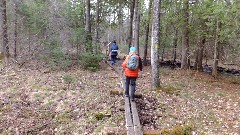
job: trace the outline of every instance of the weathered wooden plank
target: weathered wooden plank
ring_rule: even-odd
[[[117,71],[121,76],[121,82],[123,89],[123,95],[125,98],[124,97],[125,101],[125,117],[126,121],[127,135],[134,135],[134,129],[133,124],[131,111],[129,97],[125,97],[124,90],[125,92],[125,78],[121,70],[120,69]]]
[[[127,135],[134,135],[134,128],[132,127],[127,127]]]
[[[126,123],[126,127],[133,127],[133,125],[131,113],[129,101],[129,98],[127,97],[125,97],[125,115]]]
[[[130,102],[131,106],[132,116],[133,120],[134,130],[136,135],[143,135],[143,132],[142,132],[139,118],[137,110],[136,103],[132,101]]]
[[[135,127],[134,125],[134,129],[135,135],[143,135],[143,131],[142,131],[141,127]]]
[[[130,106],[129,98],[127,97],[125,97],[125,118],[126,122],[127,134],[130,135],[134,135],[134,129],[133,125],[132,118],[131,110],[129,109],[131,109]]]
[[[108,65],[111,67],[120,75],[122,74],[122,72],[121,68],[118,67],[114,65],[111,65],[111,62],[108,62]]]
[[[140,122],[137,110],[136,105],[137,104],[133,101],[131,101],[131,107],[133,118],[134,127],[135,126],[140,126]]]
[[[143,135],[143,133],[141,129],[140,122],[136,106],[136,103],[135,102],[131,102],[129,101],[129,97],[125,97],[124,91],[123,91],[123,95],[125,100],[125,116],[127,132],[127,135]],[[123,88],[123,90],[125,90],[125,77],[122,72],[121,68],[117,68],[117,67],[110,64],[109,65],[119,74],[120,74],[121,83]],[[140,97],[141,99],[141,96]]]

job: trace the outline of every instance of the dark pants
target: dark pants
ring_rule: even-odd
[[[111,60],[112,64],[116,63],[116,59],[117,55],[111,55]]]
[[[129,95],[129,85],[131,85],[130,99],[134,99],[135,88],[136,86],[136,81],[137,77],[127,77],[126,75],[126,80],[125,84],[126,86],[125,91],[125,95]]]

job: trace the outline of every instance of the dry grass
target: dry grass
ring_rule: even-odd
[[[123,97],[118,95],[110,95],[111,90],[121,91],[122,89],[118,75],[106,65],[102,64],[101,71],[93,72],[83,70],[79,67],[73,67],[65,71],[52,71],[48,72],[43,68],[37,70],[28,68],[4,71],[0,73],[0,134],[62,134],[99,134],[105,127],[113,127],[120,131],[125,128],[124,112],[120,111],[124,104]],[[141,78],[137,79],[137,92],[143,93],[143,98],[136,100],[140,117],[141,124],[143,125],[143,129],[173,130],[178,125],[191,125],[192,130],[197,134],[215,134],[222,135],[227,134],[238,135],[240,132],[240,109],[239,105],[240,97],[240,87],[239,83],[232,83],[229,78],[219,80],[215,80],[207,74],[190,71],[171,70],[165,69],[161,70],[161,83],[164,89],[160,91],[151,90],[151,73],[150,67],[145,67]]]
[[[194,132],[198,134],[216,134],[220,135],[227,134],[240,134],[240,109],[239,105],[240,97],[240,85],[237,83],[233,83],[228,79],[236,77],[222,77],[218,80],[216,80],[207,74],[193,71],[169,70],[166,69],[161,71],[166,73],[162,73],[161,80],[163,88],[161,93],[154,91],[149,91],[150,85],[150,79],[142,78],[138,80],[139,84],[147,84],[144,86],[138,88],[145,94],[146,99],[156,99],[157,103],[149,105],[154,108],[152,116],[157,118],[152,121],[157,124],[156,129],[171,129],[178,125],[182,125],[189,124],[193,125]],[[145,68],[143,76],[147,77],[149,73],[150,69]],[[151,127],[146,127],[144,128],[153,128]],[[147,100],[142,102],[148,102]],[[155,108],[153,106],[159,106]],[[146,108],[146,114],[148,111]],[[157,111],[157,114],[153,113]],[[144,109],[140,110],[143,111]]]

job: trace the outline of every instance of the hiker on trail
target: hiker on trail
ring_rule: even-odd
[[[131,47],[130,50],[129,55],[126,56],[126,58],[122,64],[123,70],[124,68],[124,73],[126,77],[125,87],[126,85],[125,92],[125,96],[128,97],[129,97],[129,85],[131,85],[131,89],[130,96],[131,101],[134,101],[134,96],[136,84],[136,78],[137,80],[139,70],[142,71],[142,63],[141,59],[136,53],[136,49],[135,47]]]
[[[111,46],[111,50],[110,48],[111,54],[111,63],[113,66],[116,62],[116,60],[118,53],[118,45],[117,45],[115,40],[114,40]]]

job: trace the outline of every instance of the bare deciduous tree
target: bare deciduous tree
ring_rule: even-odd
[[[146,27],[145,42],[144,52],[143,63],[146,67],[147,63],[147,55],[148,43],[149,39],[148,41],[149,37],[149,30],[150,24],[151,14],[152,8],[151,10],[152,6],[152,0],[149,1],[148,15]]]

